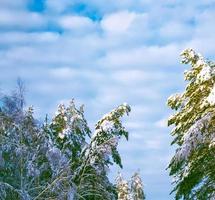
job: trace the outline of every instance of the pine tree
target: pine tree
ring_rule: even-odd
[[[118,197],[118,200],[131,200],[130,191],[129,184],[127,180],[126,182],[125,178],[124,180],[121,174],[119,174],[116,180]]]
[[[33,108],[31,107],[25,111],[22,102],[24,102],[22,90],[17,90],[18,92],[13,93],[11,96],[7,95],[2,97],[0,116],[0,163],[0,199],[18,199],[16,200],[23,199],[25,200],[30,199],[42,199],[51,198],[53,199],[61,197],[62,198],[67,197],[72,188],[68,186],[69,174],[69,170],[65,157],[54,145],[52,141],[47,138],[43,130],[43,125],[33,118]],[[65,172],[60,172],[62,168]],[[64,188],[66,188],[66,193],[64,189]]]
[[[132,177],[131,184],[131,192],[133,199],[134,200],[143,200],[145,199],[145,195],[143,189],[143,184],[140,176],[139,173],[136,172]]]
[[[168,125],[175,125],[171,133],[174,137],[172,144],[176,144],[178,147],[169,165],[170,175],[174,177],[175,188],[173,190],[176,199],[188,199],[211,200],[215,198],[215,127],[215,65],[213,62],[205,60],[202,56],[191,49],[187,49],[181,53],[182,59],[182,63],[191,65],[191,69],[185,72],[185,79],[188,83],[183,93],[172,95],[168,100],[168,105],[177,112],[169,118]]]
[[[118,107],[109,113],[103,116],[101,120],[98,121],[95,127],[95,131],[91,138],[91,142],[89,144],[83,151],[81,158],[82,162],[76,176],[75,181],[78,186],[78,193],[82,195],[87,196],[87,199],[106,199],[116,199],[116,191],[113,185],[109,181],[107,176],[107,172],[108,166],[114,162],[122,167],[121,160],[120,156],[117,150],[118,140],[124,135],[128,140],[128,133],[122,125],[120,119],[124,114],[128,114],[130,112],[130,108],[127,104],[123,104]],[[91,192],[89,196],[89,189],[91,189]]]
[[[116,185],[118,196],[118,200],[143,200],[145,199],[145,195],[143,189],[143,184],[141,179],[139,173],[136,172],[131,178],[132,179],[128,181],[124,179],[120,173],[119,174],[116,179]]]
[[[50,121],[47,116],[43,124],[33,117],[33,106],[24,110],[24,99],[23,94],[24,88],[20,81],[18,90],[11,95],[2,95],[0,107],[0,200],[22,200],[63,199],[74,200],[78,199],[87,200],[113,200],[117,199],[117,190],[115,185],[110,182],[107,175],[109,166],[115,163],[122,167],[121,157],[117,149],[118,143],[121,137],[128,139],[128,133],[122,124],[121,117],[130,112],[130,105],[123,104],[102,117],[96,124],[93,135],[87,124],[84,114],[83,106],[77,108],[72,100],[68,106],[63,104],[59,105],[54,117]],[[134,185],[135,191],[139,191],[139,185]]]

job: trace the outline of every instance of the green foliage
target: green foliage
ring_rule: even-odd
[[[1,99],[0,114],[0,200],[14,199],[19,200],[66,199],[73,200],[77,199],[88,200],[112,200],[117,199],[117,192],[116,188],[109,180],[107,176],[107,172],[110,165],[114,163],[122,167],[122,163],[120,155],[117,149],[118,143],[121,137],[128,139],[128,133],[122,123],[120,118],[124,115],[130,113],[130,107],[126,104],[121,105],[106,115],[96,123],[94,133],[92,134],[85,119],[83,107],[77,108],[72,100],[68,106],[61,104],[52,120],[49,121],[47,116],[43,124],[33,118],[33,108],[31,107],[24,111],[23,85],[20,83],[17,91],[10,95],[3,95]]]
[[[118,141],[122,135],[127,137],[127,132],[121,123],[120,119],[126,112],[127,114],[130,112],[130,108],[127,104],[123,104],[109,113],[105,115],[102,119],[98,121],[95,127],[95,131],[91,138],[91,142],[83,151],[81,158],[82,162],[80,166],[76,177],[75,178],[75,182],[78,187],[77,189],[80,194],[84,193],[85,194],[88,189],[90,184],[93,188],[97,188],[97,190],[94,189],[94,193],[90,197],[90,199],[101,199],[102,191],[106,192],[105,193],[102,198],[105,199],[116,199],[116,192],[114,187],[108,180],[107,175],[107,171],[109,164],[112,164],[110,157],[111,155],[114,162],[122,167],[120,155],[117,150]],[[104,177],[101,179],[97,178],[99,177]],[[85,177],[92,177],[89,179]],[[95,179],[96,181],[91,181]]]
[[[215,114],[214,110],[215,106],[215,65],[211,62],[205,61],[203,57],[195,52],[191,49],[187,49],[181,54],[182,58],[182,63],[191,65],[191,69],[185,72],[185,79],[188,83],[184,92],[180,94],[172,95],[168,100],[169,107],[176,111],[174,115],[169,118],[168,125],[175,125],[171,133],[175,137],[172,143],[178,145],[175,155],[172,159],[169,166],[170,171],[170,175],[174,176],[174,182],[176,186],[174,189],[176,199],[197,199],[201,200],[208,199],[213,199],[215,196],[215,168],[213,167],[215,163],[215,136],[214,131],[215,123]]]

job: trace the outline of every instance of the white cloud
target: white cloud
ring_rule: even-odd
[[[31,44],[31,45],[35,44],[39,44],[43,45],[46,43],[51,43],[55,41],[60,37],[58,33],[48,32],[32,33],[20,32],[16,31],[12,31],[10,32],[4,32],[0,33],[0,44],[9,46],[14,45],[12,46],[19,45],[24,45]]]
[[[72,29],[70,30],[82,29],[89,31],[89,29],[93,28],[94,24],[90,18],[81,16],[75,16],[69,15],[71,16],[65,16],[61,17],[60,21],[59,19],[59,24],[65,29]]]
[[[181,1],[159,1],[155,3],[148,0],[126,0],[122,1],[112,0],[108,1],[94,0],[90,1],[82,0],[78,1],[62,0],[47,0],[45,4],[45,11],[41,13],[34,13],[25,9],[28,5],[19,0],[13,1],[0,0],[1,7],[0,18],[1,31],[0,36],[0,67],[1,71],[0,76],[1,83],[5,83],[5,88],[9,88],[18,75],[23,77],[29,90],[28,99],[29,103],[41,108],[38,113],[43,116],[45,112],[52,113],[59,100],[75,98],[77,102],[86,104],[86,117],[92,124],[104,114],[119,104],[127,101],[131,106],[132,110],[129,116],[125,120],[125,125],[130,132],[130,141],[121,144],[121,150],[126,169],[129,173],[139,167],[141,167],[144,175],[151,178],[144,178],[149,186],[146,192],[149,199],[168,199],[169,186],[165,186],[169,183],[167,175],[161,176],[166,166],[172,150],[169,146],[171,138],[165,125],[165,120],[161,117],[169,115],[169,111],[165,106],[166,99],[171,92],[183,90],[183,72],[186,66],[179,66],[179,54],[185,47],[193,47],[203,53],[205,57],[214,57],[215,48],[214,25],[214,8],[209,6],[212,1],[182,3]],[[77,11],[72,7],[75,3],[84,4],[83,11]],[[101,21],[94,21],[90,18],[92,13],[101,17]],[[153,187],[159,188],[161,181],[163,186],[162,191],[157,192],[155,197]],[[183,9],[183,15],[180,14]]]
[[[191,37],[193,33],[194,29],[195,28],[187,24],[175,21],[170,22],[168,22],[163,26],[161,27],[160,32],[161,37],[168,40],[179,40],[183,39],[189,40]]]
[[[50,70],[50,75],[53,77],[61,79],[66,79],[74,77],[78,75],[77,72],[77,70],[72,69],[74,68],[66,67],[63,67],[59,68],[55,68]]]
[[[121,33],[121,34],[126,32],[129,28],[134,20],[135,20],[136,16],[136,14],[132,12],[125,11],[122,11],[108,15],[103,18],[101,22],[101,26],[103,29],[103,30],[108,32],[109,33],[117,34]]]
[[[165,117],[167,118],[163,118],[159,120],[155,123],[155,127],[156,126],[159,128],[167,128],[167,119],[169,118]]]
[[[113,79],[114,79],[120,83],[122,83],[125,85],[133,85],[149,82],[157,81],[161,81],[165,79],[166,78],[166,74],[160,71],[154,71],[152,77],[152,71],[148,69],[123,69],[119,70],[115,70],[112,75]]]
[[[144,68],[157,67],[157,63],[158,64],[163,67],[167,67],[172,66],[177,63],[176,59],[180,53],[181,51],[181,45],[171,44],[170,45],[160,46],[136,46],[135,48],[131,49],[125,49],[122,47],[121,49],[114,51],[109,51],[104,57],[99,60],[99,64],[105,63],[105,66],[111,67],[116,68],[114,67],[123,68]]]
[[[32,12],[20,11],[15,11],[15,9],[12,13],[10,10],[6,9],[1,9],[0,7],[0,26],[2,29],[5,28],[18,29],[22,29],[26,30],[31,28],[32,29],[37,28],[41,28],[45,25],[46,21],[44,17],[40,14]]]
[[[162,148],[163,144],[161,143],[163,142],[157,139],[158,140],[154,139],[151,139],[153,140],[147,140],[144,145],[145,147],[145,148],[149,149],[153,149],[157,150]]]
[[[125,122],[125,127],[131,130],[138,129],[143,129],[148,125],[142,121],[131,121],[129,120]]]

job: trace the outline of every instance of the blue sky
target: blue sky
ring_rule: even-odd
[[[0,87],[5,91],[9,91],[14,88],[17,77],[21,77],[25,82],[27,90],[27,103],[35,106],[35,115],[42,119],[45,113],[52,114],[59,102],[66,102],[74,97],[78,105],[85,104],[86,117],[91,127],[104,114],[121,103],[126,102],[130,104],[132,108],[131,115],[125,119],[125,124],[130,132],[129,142],[121,141],[120,148],[124,165],[123,173],[125,177],[130,177],[135,170],[139,169],[144,182],[147,199],[158,200],[174,199],[168,194],[171,190],[171,179],[165,169],[174,151],[171,145],[170,129],[166,127],[166,118],[172,113],[166,106],[166,99],[170,94],[182,91],[184,86],[183,73],[187,66],[180,65],[179,53],[188,46],[193,48],[208,58],[214,58],[215,46],[215,1],[209,0],[195,1],[159,0],[155,2],[148,0],[34,0],[0,0]],[[118,168],[113,167],[110,172],[111,180],[116,175]]]

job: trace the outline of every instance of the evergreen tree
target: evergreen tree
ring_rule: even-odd
[[[145,199],[145,195],[143,189],[143,184],[141,179],[139,173],[134,173],[134,174],[131,179],[131,180],[128,181],[124,179],[123,178],[121,174],[119,174],[116,180],[116,185],[118,196],[118,200],[143,200]]]
[[[215,65],[213,62],[205,60],[202,56],[191,49],[187,49],[181,53],[182,63],[191,65],[191,69],[185,72],[185,79],[188,83],[183,93],[172,95],[168,100],[168,105],[177,112],[169,118],[168,125],[175,125],[171,133],[174,137],[172,144],[176,144],[178,147],[169,165],[170,173],[174,178],[175,187],[173,191],[176,199],[188,199],[211,200],[215,198],[215,117]]]
[[[12,95],[2,95],[0,106],[0,200],[41,200],[45,199],[74,200],[78,199],[87,200],[112,200],[117,199],[117,188],[108,180],[107,171],[110,165],[115,163],[122,167],[121,159],[117,149],[118,143],[121,137],[128,139],[128,133],[123,126],[120,119],[124,114],[128,114],[131,111],[129,105],[123,104],[104,116],[96,123],[93,135],[87,124],[84,114],[83,106],[77,108],[72,100],[68,106],[60,104],[54,118],[49,121],[47,116],[43,124],[33,117],[33,108],[24,109],[24,99],[23,95],[24,89],[23,85],[20,80],[18,88]]]

